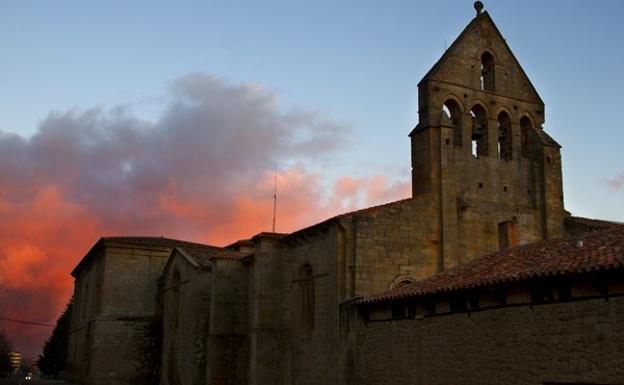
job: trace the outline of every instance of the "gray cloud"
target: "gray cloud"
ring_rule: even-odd
[[[624,188],[624,172],[622,172],[610,179],[607,179],[605,182],[610,188],[616,191],[618,191]]]
[[[107,110],[101,107],[52,113],[43,120],[37,133],[30,140],[11,134],[0,135],[0,177],[14,193],[26,197],[36,193],[41,186],[53,185],[59,188],[65,199],[86,206],[111,228],[141,228],[148,232],[162,227],[162,220],[169,219],[174,227],[176,218],[163,218],[163,212],[153,209],[159,206],[164,192],[174,188],[180,198],[204,198],[206,213],[211,211],[212,201],[221,216],[238,192],[253,190],[261,175],[279,165],[296,163],[310,165],[325,161],[333,155],[336,148],[345,148],[348,128],[312,112],[294,109],[284,111],[278,103],[276,95],[254,84],[230,85],[213,76],[196,73],[181,78],[173,84],[170,101],[159,119],[153,122],[140,120],[123,107]]]

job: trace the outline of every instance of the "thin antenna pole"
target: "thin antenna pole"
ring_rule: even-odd
[[[277,173],[277,169],[275,169],[274,176],[274,191],[273,198],[274,202],[273,209],[272,228],[272,232],[275,233],[276,229],[276,216],[277,196],[277,178],[276,180]]]

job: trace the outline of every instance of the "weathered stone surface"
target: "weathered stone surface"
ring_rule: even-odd
[[[563,383],[618,384],[624,376],[624,332],[619,324],[624,314],[624,298],[618,297],[607,301],[600,299],[536,306],[510,307],[471,313],[463,313],[389,322],[360,323],[357,327],[357,349],[353,383],[361,385],[390,383],[400,385],[471,384],[512,384]]]

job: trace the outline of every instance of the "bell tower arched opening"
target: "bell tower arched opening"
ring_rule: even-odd
[[[444,102],[443,106],[443,110],[452,123],[454,128],[453,137],[453,147],[462,147],[462,136],[461,113],[461,109],[459,104],[453,99],[449,99]]]
[[[476,159],[484,156],[488,156],[488,129],[487,114],[485,110],[481,105],[477,104],[471,108],[472,126],[471,137],[472,147],[472,154]]]
[[[498,127],[497,131],[498,139],[498,149],[499,159],[505,161],[512,161],[512,144],[511,125],[511,121],[508,114],[503,111],[498,115],[497,120]]]
[[[488,52],[484,52],[481,56],[481,69],[480,78],[481,90],[490,91],[495,91],[495,64],[494,57]]]
[[[533,125],[529,117],[523,116],[520,121],[521,133],[521,156],[524,158],[529,159],[531,158],[530,143],[530,135]]]

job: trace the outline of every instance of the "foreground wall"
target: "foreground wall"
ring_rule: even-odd
[[[624,310],[624,297],[615,297],[608,300],[598,299],[564,303],[494,309],[471,313],[459,313],[407,320],[360,323],[356,326],[357,338],[353,384],[364,385],[392,384],[396,385],[527,384],[624,384]]]

